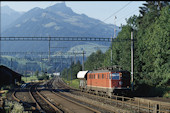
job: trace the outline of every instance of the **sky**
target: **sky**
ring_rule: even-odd
[[[74,12],[80,14],[84,14],[92,18],[98,19],[108,24],[115,24],[118,26],[125,25],[126,23],[125,18],[129,18],[129,17],[134,15],[134,14],[138,16],[139,14],[139,7],[143,6],[142,4],[146,2],[144,1],[65,1],[66,6],[71,8]],[[8,6],[16,11],[25,12],[31,10],[31,9],[36,7],[43,8],[43,9],[50,6],[55,5],[53,4],[64,2],[64,1],[24,1],[20,2],[22,1],[1,1],[1,6],[3,6],[8,5]],[[115,18],[116,15],[116,20]]]

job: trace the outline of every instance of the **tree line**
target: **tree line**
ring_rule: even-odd
[[[148,1],[142,5],[139,11],[140,12],[139,16],[134,15],[127,19],[126,20],[127,24],[120,27],[123,29],[118,33],[117,39],[131,39],[131,32],[133,32],[134,40],[135,38],[134,45],[134,81],[135,89],[139,94],[142,93],[148,95],[161,95],[166,88],[170,85],[170,69],[169,71],[170,63],[170,2],[164,1]],[[91,54],[87,59],[85,63],[85,70],[92,70],[101,67],[105,67],[115,65],[121,66],[124,70],[131,71],[131,43],[127,41],[126,42],[122,41],[123,42],[112,42],[111,46],[104,54],[100,49],[96,52]],[[111,64],[111,49],[113,58]],[[82,69],[80,64],[78,69]]]

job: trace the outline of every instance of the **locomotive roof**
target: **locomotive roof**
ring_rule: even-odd
[[[128,72],[124,70],[94,70],[89,73],[96,73],[109,72]]]
[[[117,65],[113,65],[115,66],[107,67],[102,67],[92,71],[90,72],[95,73],[110,72],[128,72],[128,71],[121,69],[123,68]]]

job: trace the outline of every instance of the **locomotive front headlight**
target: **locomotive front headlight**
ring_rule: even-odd
[[[119,73],[120,77],[122,77],[122,73]]]

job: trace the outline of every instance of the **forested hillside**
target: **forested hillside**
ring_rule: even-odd
[[[169,71],[170,63],[170,6],[169,2],[163,1],[165,2],[155,1],[147,1],[140,9],[140,15],[138,16],[134,15],[127,19],[127,25],[122,26],[122,30],[118,33],[117,39],[127,39],[127,38],[131,39],[131,32],[133,31],[135,41],[134,44],[134,80],[135,90],[138,94],[142,93],[143,95],[150,96],[162,96],[166,92],[168,92],[168,88],[170,85],[170,69]],[[90,55],[87,59],[85,63],[85,70],[92,70],[99,67],[104,67],[114,65],[119,65],[125,70],[131,71],[131,44],[129,40],[125,42],[112,42],[113,63],[111,65],[111,48],[103,54],[100,50]]]

